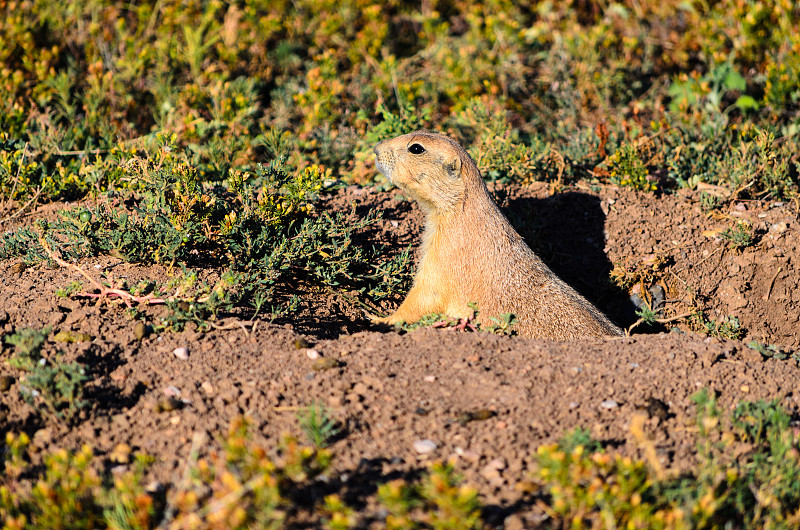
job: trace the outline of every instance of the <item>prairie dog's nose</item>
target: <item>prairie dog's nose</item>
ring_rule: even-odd
[[[374,154],[378,155],[380,154],[379,151],[380,150],[382,145],[385,144],[386,140],[382,140],[375,145],[373,149]]]

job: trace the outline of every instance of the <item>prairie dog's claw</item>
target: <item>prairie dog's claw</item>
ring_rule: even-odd
[[[388,323],[388,317],[381,317],[377,316],[366,310],[363,310],[363,312],[364,316],[368,318],[371,322],[379,324],[384,324]]]

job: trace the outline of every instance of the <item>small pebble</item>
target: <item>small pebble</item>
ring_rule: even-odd
[[[619,406],[617,402],[613,400],[606,400],[602,402],[601,401],[600,407],[602,408],[609,409],[613,409],[618,407]]]
[[[133,331],[136,340],[140,341],[149,335],[150,329],[148,325],[141,321],[140,321],[135,324]]]
[[[20,262],[13,264],[10,268],[10,273],[18,276],[20,275],[26,270],[27,266],[24,262]]]
[[[145,486],[145,491],[149,493],[158,493],[162,492],[166,490],[166,488],[164,484],[158,481],[152,481]]]
[[[476,409],[478,410],[466,411],[459,413],[456,417],[456,421],[463,426],[470,422],[475,421],[480,421],[488,419],[495,415],[494,411],[487,409]]]
[[[776,233],[780,234],[788,229],[788,226],[786,222],[780,222],[778,223],[772,224],[770,227],[770,231]]]
[[[208,381],[204,381],[201,385],[202,390],[208,395],[210,396],[214,394],[214,388],[212,384]]]
[[[416,452],[420,454],[429,454],[437,449],[437,444],[429,439],[425,439],[421,440],[418,440],[413,443],[413,447]]]
[[[173,355],[177,358],[181,360],[187,360],[189,356],[189,353],[188,348],[184,347],[179,347],[174,350],[173,351]]]
[[[506,468],[506,462],[502,457],[498,457],[488,462],[485,467],[489,469],[502,470]]]
[[[14,382],[14,377],[9,375],[0,375],[0,392],[6,392],[10,389]]]
[[[182,404],[180,400],[170,396],[165,399],[158,402],[155,407],[155,411],[159,413],[173,411],[181,408]]]
[[[432,375],[428,375],[423,378],[425,382],[430,383],[431,383],[435,382],[436,378],[436,377]]]
[[[53,437],[53,433],[52,429],[48,428],[43,428],[36,431],[33,436],[32,442],[35,447],[45,447],[52,441]]]
[[[163,392],[167,396],[174,397],[179,399],[181,396],[181,392],[177,387],[170,385],[165,388]]]
[[[320,358],[320,354],[316,349],[309,348],[306,350],[306,354],[310,360],[315,360],[319,358]]]
[[[461,455],[461,457],[473,464],[479,463],[481,455],[477,452],[470,450],[466,450]]]
[[[340,363],[337,359],[321,357],[314,360],[312,364],[312,369],[316,371],[322,371],[330,369],[339,367]]]

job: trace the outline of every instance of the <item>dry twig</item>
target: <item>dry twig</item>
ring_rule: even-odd
[[[690,317],[695,313],[690,312],[663,319],[654,319],[653,322],[660,324],[666,324],[675,321]],[[630,336],[632,330],[644,322],[644,318],[640,318],[630,326],[626,331],[626,336]]]
[[[132,307],[132,303],[153,305],[166,303],[165,299],[156,297],[151,294],[140,296],[134,295],[127,291],[116,287],[104,285],[90,276],[87,272],[77,265],[69,263],[59,258],[52,250],[42,236],[39,240],[49,258],[55,262],[60,266],[74,270],[84,277],[99,293],[91,293],[83,291],[75,295],[79,296],[83,296],[97,299],[98,304],[104,301],[122,301],[128,308]]]

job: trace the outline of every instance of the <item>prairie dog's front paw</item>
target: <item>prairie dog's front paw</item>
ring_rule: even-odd
[[[364,314],[372,323],[379,324],[389,324],[390,317],[380,317],[371,313],[368,311],[364,310]]]

